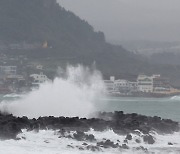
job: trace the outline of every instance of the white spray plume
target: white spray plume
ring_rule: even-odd
[[[92,70],[86,67],[79,65],[75,67],[69,65],[63,73],[61,68],[61,73],[64,77],[63,78],[59,77],[55,78],[53,82],[48,82],[41,85],[38,90],[31,92],[20,100],[9,102],[2,102],[0,105],[0,110],[3,112],[7,112],[17,116],[27,116],[30,118],[36,118],[42,116],[71,116],[88,117],[91,113],[96,111],[95,102],[96,104],[96,98],[99,98],[104,90],[104,86],[100,72],[96,70]]]

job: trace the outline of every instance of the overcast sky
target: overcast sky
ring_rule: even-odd
[[[58,0],[62,6],[69,10],[73,12],[77,15],[86,20],[96,29],[94,30],[100,30],[104,32],[106,36],[107,40],[117,40],[121,41],[126,40],[146,40],[169,41],[180,41],[180,0]]]

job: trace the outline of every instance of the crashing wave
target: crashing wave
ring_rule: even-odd
[[[169,99],[173,100],[180,100],[180,96],[174,96]]]

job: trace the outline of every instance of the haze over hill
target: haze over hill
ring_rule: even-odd
[[[58,58],[56,57],[67,59],[68,62],[77,63],[91,64],[95,61],[99,67],[107,73],[115,72],[119,72],[121,71],[120,67],[126,67],[126,69],[132,69],[133,64],[139,65],[142,63],[138,56],[132,53],[127,51],[120,46],[115,46],[110,44],[105,41],[104,33],[100,32],[95,32],[92,26],[71,12],[67,11],[63,8],[54,0],[33,0],[29,1],[19,0],[0,0],[0,28],[2,32],[0,38],[1,46],[6,46],[9,49],[5,51],[6,47],[3,51],[12,54],[26,54],[30,58],[43,58],[51,57]],[[33,47],[29,49],[24,48],[24,42],[27,44],[31,44]],[[21,47],[9,48],[8,47],[12,44],[16,43]],[[41,45],[44,41],[47,41],[47,45],[46,48],[42,48]],[[127,62],[130,59],[132,63]]]
[[[120,43],[121,41],[144,40],[169,42],[176,41],[180,41],[180,37],[178,33],[180,25],[180,21],[177,19],[177,15],[180,14],[180,0],[152,0],[148,1],[144,0],[88,0],[58,0],[62,6],[63,6],[67,9],[72,11],[82,18],[86,20],[91,24],[98,30],[103,30],[107,37],[108,41],[117,41]]]
[[[150,74],[155,73],[160,73],[169,77],[173,76],[172,81],[176,83],[180,83],[178,77],[180,70],[173,66],[150,65],[146,58],[128,51],[119,45],[114,45],[107,43],[103,32],[95,32],[93,27],[84,20],[81,19],[73,13],[66,10],[57,3],[56,0],[0,0],[0,28],[1,32],[0,39],[0,51],[6,54],[13,55],[25,55],[32,61],[42,62],[47,65],[58,66],[66,65],[67,63],[74,64],[81,63],[90,66],[95,62],[98,69],[102,71],[103,75],[108,77],[111,75],[115,75],[123,77],[135,77],[142,72]]]
[[[180,52],[179,45],[180,47],[180,38],[178,33],[180,24],[179,20],[177,20],[177,14],[180,14],[180,2],[177,0],[153,0],[149,1],[139,0],[131,1],[133,0],[112,0],[114,1],[106,0],[85,0],[78,0],[74,1],[70,0],[58,0],[61,5],[67,9],[72,11],[82,18],[86,20],[96,28],[94,29],[102,30],[105,34],[108,41],[115,44],[120,44],[128,50],[137,52],[148,56],[154,53],[171,52]],[[173,59],[169,61],[173,61]]]

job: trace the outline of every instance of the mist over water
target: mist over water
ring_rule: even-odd
[[[96,99],[102,96],[104,90],[105,90],[100,71],[79,65],[75,67],[71,66],[67,66],[66,70],[60,69],[59,73],[60,77],[55,78],[53,82],[47,82],[43,84],[36,90],[31,92],[22,98],[18,100],[9,102],[5,101],[0,104],[0,110],[3,112],[7,112],[17,116],[27,116],[30,118],[37,118],[41,116],[70,116],[88,117],[92,113],[96,111]]]

